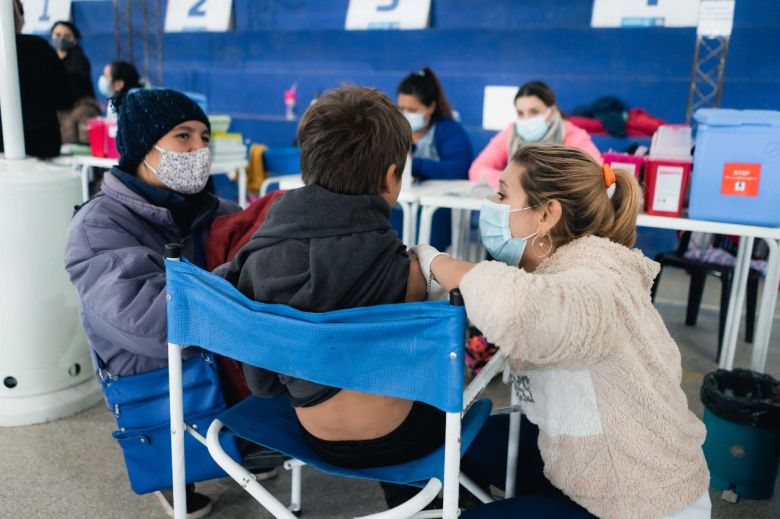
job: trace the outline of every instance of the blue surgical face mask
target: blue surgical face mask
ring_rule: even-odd
[[[403,112],[411,127],[413,133],[422,130],[425,126],[425,119],[424,114],[419,113],[407,112]]]
[[[510,213],[531,210],[531,206],[523,208],[513,209],[507,204],[501,204],[488,200],[484,200],[481,208],[479,225],[482,242],[489,254],[497,260],[514,267],[519,266],[528,240],[538,233],[534,233],[524,238],[512,238],[509,221]]]
[[[547,132],[551,124],[546,120],[550,113],[549,108],[545,113],[537,116],[521,119],[517,119],[515,122],[516,132],[525,142],[536,142],[542,139]]]
[[[111,98],[114,94],[110,86],[107,78],[103,75],[101,75],[98,80],[98,90],[103,96],[107,98]]]

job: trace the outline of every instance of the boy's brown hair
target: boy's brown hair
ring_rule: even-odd
[[[327,91],[305,112],[299,123],[297,132],[301,153],[301,167],[303,180],[306,185],[317,184],[333,192],[343,194],[379,194],[384,187],[384,178],[388,169],[392,164],[396,164],[395,177],[400,180],[412,142],[411,127],[401,112],[387,96],[375,89],[355,86],[346,86]]]

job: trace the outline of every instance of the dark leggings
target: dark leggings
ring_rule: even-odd
[[[560,518],[575,519],[595,517],[566,496],[545,477],[543,471],[544,465],[537,445],[539,429],[522,415],[520,436],[515,498],[477,507],[464,513],[462,519],[481,519],[505,517],[520,518]],[[507,447],[509,423],[508,415],[491,417],[468,450],[461,463],[461,470],[481,487],[486,488],[490,485],[503,489],[505,485]]]

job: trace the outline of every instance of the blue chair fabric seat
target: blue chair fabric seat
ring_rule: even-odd
[[[431,477],[443,480],[444,446],[424,457],[407,463],[390,466],[365,469],[346,469],[329,464],[320,458],[305,442],[298,419],[286,396],[284,395],[271,399],[249,397],[221,414],[218,418],[231,432],[244,439],[278,451],[329,474],[423,487]],[[461,456],[466,451],[489,416],[492,406],[490,400],[479,400],[470,407],[463,419],[461,433]]]

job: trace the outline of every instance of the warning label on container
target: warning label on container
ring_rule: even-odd
[[[657,171],[651,209],[655,211],[672,212],[680,211],[681,194],[683,179],[684,168],[680,166],[663,165],[665,166],[658,166]]]
[[[725,163],[723,171],[723,176],[721,190],[721,195],[732,196],[757,197],[759,189],[761,163]]]

